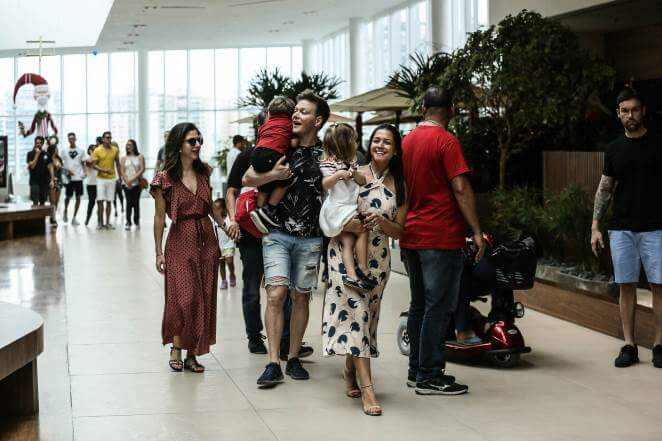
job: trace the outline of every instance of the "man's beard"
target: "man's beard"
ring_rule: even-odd
[[[643,124],[639,121],[638,121],[630,119],[626,121],[624,125],[625,129],[629,132],[633,132],[639,130]]]

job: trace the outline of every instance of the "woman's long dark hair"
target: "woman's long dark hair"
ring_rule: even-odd
[[[139,156],[140,154],[138,149],[137,142],[133,139],[128,139],[127,142],[130,142],[133,146],[133,153],[135,156]],[[124,148],[128,156],[128,151],[126,151],[128,149]]]
[[[399,131],[392,124],[382,124],[375,128],[369,139],[367,156],[368,162],[372,162],[372,156],[371,147],[373,139],[377,131],[382,130],[388,130],[393,135],[394,141],[395,153],[389,163],[389,173],[393,176],[396,189],[396,202],[398,207],[402,206],[405,202],[405,183],[402,158],[402,140]]]
[[[177,182],[181,181],[183,172],[182,168],[182,164],[180,156],[180,150],[186,138],[188,132],[194,130],[200,135],[199,129],[191,122],[178,123],[171,129],[165,145],[165,164],[163,169],[168,175],[173,182]],[[193,163],[193,169],[198,174],[209,176],[211,171],[210,167],[198,158]]]

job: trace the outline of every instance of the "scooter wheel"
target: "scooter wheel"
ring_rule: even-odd
[[[520,353],[513,353],[511,354],[499,354],[491,355],[490,357],[493,363],[497,366],[501,368],[511,368],[518,365],[520,361]]]
[[[407,331],[407,317],[402,317],[399,323],[396,334],[397,340],[397,344],[400,351],[402,355],[408,356],[410,352],[410,344],[409,337]]]

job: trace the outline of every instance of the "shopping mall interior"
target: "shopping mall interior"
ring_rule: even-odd
[[[662,120],[662,2],[651,0],[366,0],[361,1],[245,0],[10,0],[0,1],[0,396],[0,441],[340,440],[422,440],[652,441],[662,439],[662,292],[653,279],[662,276],[662,236],[636,273],[633,330],[639,361],[617,369],[626,342],[614,250],[591,253],[592,231],[610,143],[624,133],[616,111],[619,91],[632,88],[645,97],[643,123],[653,133]],[[269,346],[271,296],[266,290],[275,263],[268,259],[269,234],[259,245],[259,276],[249,266],[244,237],[236,244],[230,226],[243,209],[232,189],[257,185],[245,175],[231,176],[246,150],[259,145],[266,110],[275,95],[293,99],[295,138],[298,118],[308,110],[295,97],[309,88],[329,104],[328,122],[317,128],[321,149],[340,126],[356,134],[357,161],[376,178],[374,139],[388,125],[392,138],[403,136],[405,179],[410,184],[407,135],[429,122],[428,87],[447,89],[454,98],[445,129],[460,143],[468,167],[463,174],[476,196],[473,206],[495,264],[495,283],[467,293],[473,343],[461,339],[457,316],[445,321],[444,371],[468,393],[427,396],[420,375],[411,381],[408,315],[415,283],[408,278],[412,253],[383,227],[387,245],[371,272],[381,280],[367,361],[372,384],[348,379],[347,366],[356,347],[348,355],[329,349],[328,310],[334,277],[328,273],[337,238],[320,241],[318,259],[304,268],[318,278],[304,305],[292,289],[293,318],[302,307],[309,312],[298,363],[310,374],[306,381],[296,381],[286,354],[281,364],[286,376],[275,388],[256,383],[271,357],[250,345]],[[180,340],[167,337],[170,317],[174,285],[197,297],[203,275],[213,280],[212,305],[204,305],[210,347],[178,366],[171,349]],[[158,178],[160,169],[176,170],[179,199],[199,196],[181,175],[184,154],[194,154],[209,167],[208,179],[193,178],[197,191],[210,188],[204,219],[173,215],[175,200]],[[210,214],[217,225],[221,273],[199,268]],[[196,258],[182,263],[195,288],[176,283],[174,245],[189,224],[192,240],[181,245]],[[261,300],[256,315],[261,328],[249,336],[247,293],[253,284]],[[199,134],[174,149],[178,123],[193,122]],[[407,235],[413,207],[409,191],[402,224],[390,220]],[[225,208],[226,224],[219,228],[213,200]],[[450,226],[431,221],[427,231],[444,231]],[[422,280],[445,272],[433,265]],[[113,151],[109,177],[101,165]],[[309,238],[293,234],[293,247]],[[653,190],[653,205],[662,203]]]

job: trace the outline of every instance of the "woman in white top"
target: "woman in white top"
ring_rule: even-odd
[[[136,141],[130,138],[126,144],[126,155],[120,160],[120,169],[122,181],[127,203],[126,210],[126,230],[130,230],[132,223],[132,212],[133,214],[133,223],[136,227],[136,229],[140,229],[140,209],[139,204],[142,188],[140,184],[141,179],[145,170],[144,156],[139,153]]]
[[[97,146],[94,144],[90,144],[87,150],[87,154],[85,156],[83,161],[85,174],[87,181],[86,187],[88,196],[88,201],[85,225],[86,227],[88,225],[93,211],[96,205],[97,193],[97,170],[92,165],[92,153]]]

